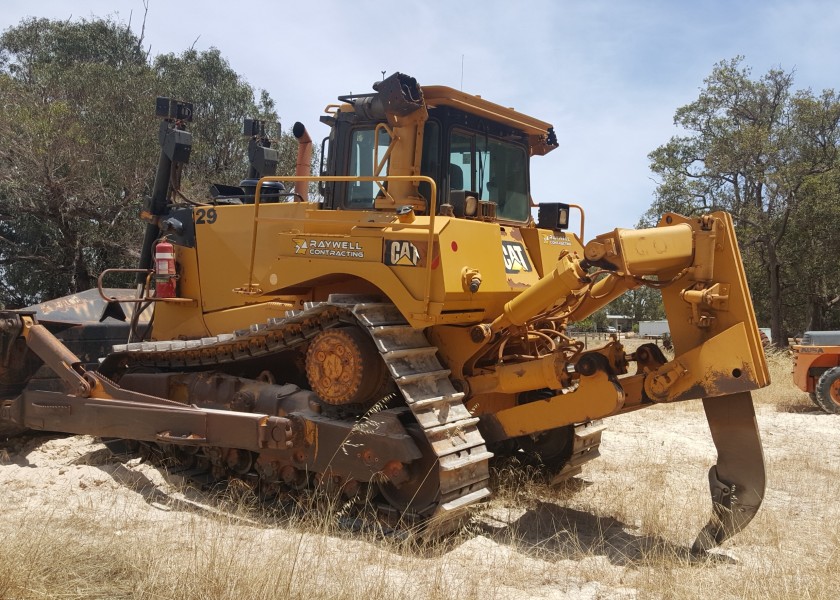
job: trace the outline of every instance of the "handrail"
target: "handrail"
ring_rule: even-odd
[[[244,287],[235,291],[245,294],[254,295],[261,293],[253,277],[253,273],[258,229],[261,188],[265,182],[282,181],[296,182],[306,180],[321,182],[375,182],[380,186],[382,182],[397,181],[407,181],[424,182],[430,184],[430,197],[427,201],[429,221],[427,243],[427,255],[423,304],[425,320],[431,320],[429,309],[431,302],[432,256],[434,241],[437,189],[435,180],[428,176],[420,175],[359,176],[267,176],[260,179],[255,190],[254,211],[254,223],[248,279]],[[385,225],[408,225],[396,221]],[[416,225],[417,228],[424,229],[423,225]]]
[[[141,303],[148,302],[155,303],[159,302],[170,303],[194,303],[194,300],[189,298],[162,298],[148,295],[150,288],[150,279],[154,273],[154,269],[124,268],[110,268],[101,272],[97,279],[97,289],[99,294],[102,299],[109,303],[113,302],[126,303]],[[104,287],[104,277],[112,273],[146,273],[145,283],[143,285],[143,297],[112,297],[105,294]]]
[[[580,235],[579,239],[582,244],[585,243],[584,236],[584,225],[585,215],[583,207],[579,205],[575,204],[569,204],[568,207],[577,209],[580,213]]]

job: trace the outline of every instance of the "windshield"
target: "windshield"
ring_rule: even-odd
[[[374,159],[381,161],[387,151],[390,142],[390,138],[387,132],[380,130],[377,141],[374,129],[357,129],[352,135],[350,162],[347,174],[354,177],[373,176],[375,170]],[[345,206],[350,209],[372,209],[379,189],[376,183],[355,181],[348,184]],[[387,160],[381,174],[387,174]],[[374,144],[378,146],[375,151]]]
[[[522,146],[510,143],[478,133],[455,130],[450,135],[450,188],[470,190],[476,193],[478,199],[495,202],[497,206],[497,214],[498,218],[520,221],[526,221],[530,214],[527,185],[527,154]]]

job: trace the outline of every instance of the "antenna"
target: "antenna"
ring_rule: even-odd
[[[464,54],[462,54],[461,69],[461,80],[460,91],[463,91],[463,87],[464,67]]]
[[[386,70],[382,70],[381,72],[382,76],[382,79],[384,82]]]

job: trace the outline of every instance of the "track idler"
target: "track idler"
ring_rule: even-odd
[[[718,452],[718,461],[709,471],[710,488],[713,505],[713,514],[709,522],[700,532],[692,547],[692,553],[703,553],[718,545],[743,529],[755,516],[762,502],[765,491],[765,474],[763,452],[750,391],[704,399],[703,403],[713,440]]]

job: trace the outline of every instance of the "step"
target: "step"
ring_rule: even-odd
[[[471,426],[476,425],[480,420],[476,417],[471,417],[473,418],[465,419],[458,423],[444,425],[430,429],[425,431],[427,438],[442,436],[460,429],[462,430]]]
[[[435,348],[429,348],[426,352],[396,357],[385,355],[385,361],[392,376],[397,382],[406,377],[428,373],[438,373],[443,370],[443,366],[437,358]]]
[[[448,377],[438,377],[436,378],[419,378],[412,382],[398,384],[399,388],[406,400],[407,404],[411,405],[415,402],[431,398],[455,394],[457,391]]]
[[[428,398],[416,400],[411,402],[407,402],[414,412],[425,408],[443,404],[463,403],[463,399],[466,395],[462,392],[457,392],[450,394],[446,394]]]
[[[462,469],[471,464],[479,465],[483,461],[487,461],[495,455],[491,452],[476,446],[469,450],[476,449],[476,451],[464,456],[456,456],[448,455],[440,458],[448,460],[442,460],[441,467],[441,472],[454,472]]]
[[[425,356],[430,355],[434,356],[437,352],[437,348],[433,346],[427,346],[425,347],[419,347],[399,349],[382,352],[382,355],[386,362],[391,360]]]
[[[444,496],[465,488],[473,487],[489,479],[489,469],[488,462],[486,461],[460,469],[447,472],[441,472],[440,477],[440,481],[441,495]]]
[[[484,439],[474,426],[471,431],[465,432],[464,436],[454,436],[450,438],[440,438],[430,442],[435,453],[441,460],[447,457],[451,459],[441,462],[441,470],[445,471],[459,468],[452,457],[456,455],[460,452],[469,452],[476,448],[482,447],[486,449]],[[452,466],[446,466],[451,462]]]

